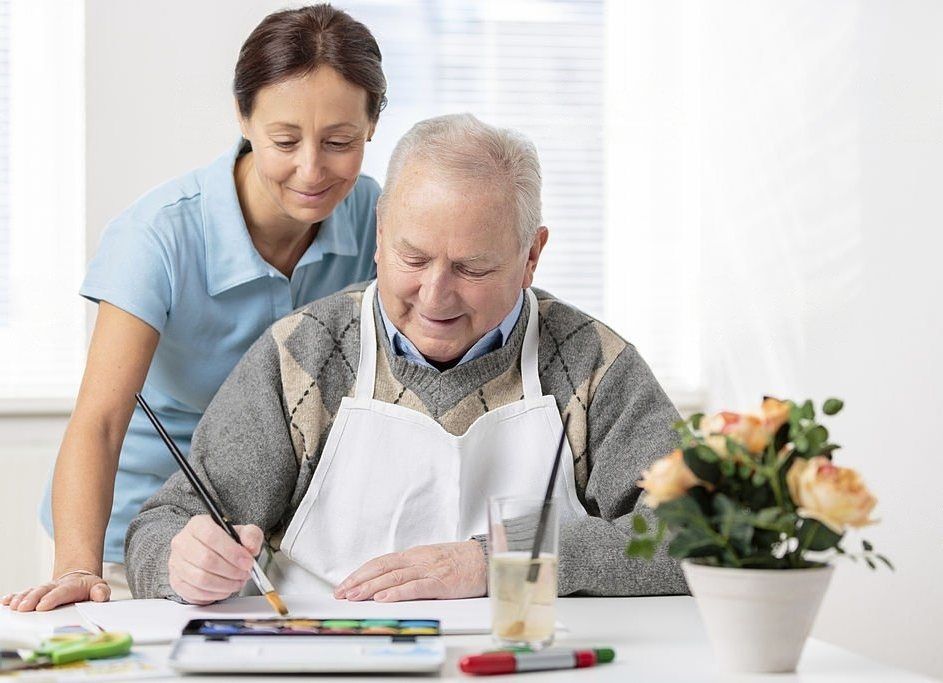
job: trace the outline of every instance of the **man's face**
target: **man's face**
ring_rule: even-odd
[[[392,194],[386,198],[378,223],[377,273],[379,294],[389,319],[429,361],[445,363],[458,359],[487,332],[498,326],[515,305],[521,289],[530,286],[540,252],[547,240],[547,229],[542,227],[529,249],[521,249],[507,192],[488,184],[443,180],[427,170],[422,162],[412,162],[403,168]]]

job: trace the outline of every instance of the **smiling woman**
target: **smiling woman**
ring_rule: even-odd
[[[275,13],[265,18],[243,44],[236,67],[233,91],[242,138],[212,164],[155,188],[114,219],[107,228],[79,292],[100,306],[78,399],[64,438],[43,509],[43,523],[57,541],[54,580],[1,599],[22,612],[82,600],[104,600],[122,595],[124,542],[127,525],[143,503],[175,469],[145,417],[134,410],[134,392],[141,391],[179,445],[187,451],[196,424],[225,377],[264,330],[292,309],[374,275],[376,181],[360,174],[364,152],[385,102],[386,85],[378,46],[366,26],[326,4]]]

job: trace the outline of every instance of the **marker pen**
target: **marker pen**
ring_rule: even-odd
[[[590,667],[600,663],[612,662],[616,654],[609,648],[604,648],[581,650],[569,650],[554,648],[537,652],[492,652],[464,657],[458,664],[462,672],[477,675],[486,675],[533,671]]]

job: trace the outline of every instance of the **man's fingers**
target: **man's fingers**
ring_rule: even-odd
[[[348,590],[346,596],[348,600],[368,600],[380,591],[405,584],[425,576],[425,569],[420,566],[414,565],[390,571],[376,578],[365,582]]]
[[[216,542],[217,546],[213,546],[194,534],[195,530],[188,525],[171,540],[171,558],[178,556],[185,558],[188,562],[220,576],[235,579],[246,576],[252,565],[252,559],[248,551],[223,532],[225,543],[219,538],[210,539],[210,543]]]
[[[174,579],[172,576],[171,581],[172,587],[179,595],[192,604],[207,604],[228,598],[231,593],[227,593],[208,591],[197,587],[178,577]]]
[[[235,567],[246,570],[251,569],[253,557],[247,549],[230,537],[228,533],[207,515],[201,515],[191,519],[184,529],[194,538]]]
[[[205,567],[191,563],[186,557],[172,556],[170,560],[170,567],[171,573],[176,575],[188,584],[200,590],[215,594],[222,594],[227,597],[231,594],[240,590],[248,578],[248,573],[237,579],[221,576],[206,570]]]
[[[261,529],[255,525],[236,525],[235,527],[240,537],[242,544],[254,558],[261,552],[262,544],[264,540],[264,535]]]
[[[342,599],[346,597],[347,592],[365,582],[378,577],[388,572],[410,565],[403,553],[390,553],[370,560],[354,571],[335,588],[334,597]]]
[[[392,602],[425,599],[437,599],[441,597],[442,587],[441,581],[425,577],[381,591],[374,595],[374,600],[378,602]]]

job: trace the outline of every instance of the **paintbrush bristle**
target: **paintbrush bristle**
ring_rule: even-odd
[[[265,593],[265,597],[272,607],[283,617],[288,615],[288,609],[277,592],[275,590]]]

